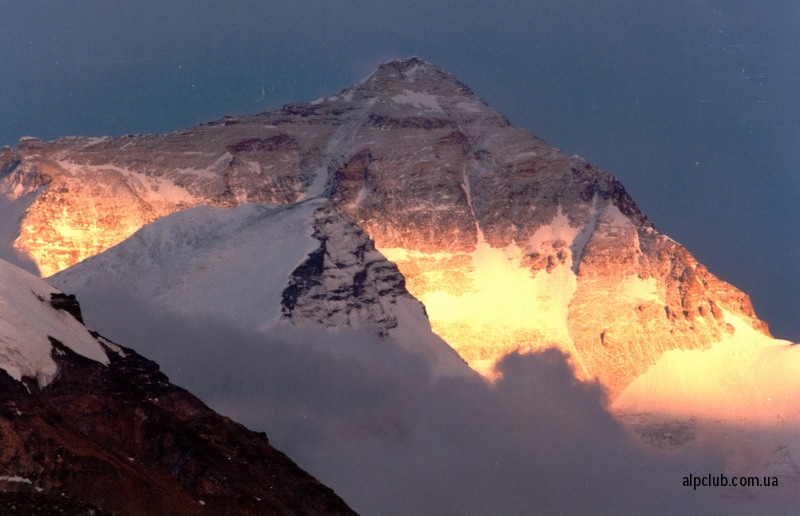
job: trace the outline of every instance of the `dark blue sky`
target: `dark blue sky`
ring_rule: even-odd
[[[114,135],[175,130],[228,114],[257,112],[337,92],[368,75],[379,62],[415,54],[450,71],[515,123],[567,152],[581,155],[619,178],[659,230],[684,244],[714,273],[750,294],[757,311],[779,337],[800,341],[800,214],[800,4],[795,0],[678,0],[671,2],[645,0],[405,1],[368,0],[318,1],[125,1],[83,0],[0,2],[0,145],[14,145],[23,134],[49,139],[67,135]]]

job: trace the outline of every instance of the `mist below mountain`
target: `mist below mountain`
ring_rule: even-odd
[[[661,426],[648,424],[639,435],[608,412],[608,400],[599,386],[577,381],[564,353],[554,350],[525,355],[513,354],[502,361],[503,378],[495,384],[463,377],[434,379],[425,359],[365,331],[349,330],[336,333],[285,326],[267,335],[245,332],[218,321],[159,313],[119,292],[99,291],[82,295],[89,323],[110,335],[136,336],[130,344],[158,361],[174,381],[187,386],[215,409],[269,435],[272,442],[341,495],[359,514],[488,514],[641,513],[660,514],[732,512],[789,514],[800,508],[800,476],[784,444],[792,441],[791,428],[765,428],[755,425],[720,424],[702,420],[666,421]],[[779,488],[683,488],[683,476],[734,474],[779,476]],[[646,433],[658,446],[645,443],[641,436]]]

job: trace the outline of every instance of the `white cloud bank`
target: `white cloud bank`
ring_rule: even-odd
[[[217,410],[269,435],[272,443],[337,492],[361,514],[553,514],[576,513],[611,514],[665,514],[737,512],[791,513],[799,508],[790,460],[783,471],[763,467],[763,474],[782,475],[780,488],[735,489],[710,487],[694,489],[682,486],[684,476],[722,474],[729,465],[730,431],[716,442],[714,431],[703,432],[678,449],[662,450],[646,446],[608,412],[603,393],[595,386],[576,381],[562,352],[553,350],[531,355],[511,355],[502,362],[503,378],[493,386],[477,379],[453,378],[433,381],[423,360],[395,345],[364,332],[319,332],[283,327],[270,336],[247,334],[216,323],[157,313],[123,298],[121,293],[83,293],[81,299],[89,325],[158,361],[176,384],[187,387]]]

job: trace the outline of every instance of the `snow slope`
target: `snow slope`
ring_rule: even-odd
[[[16,380],[27,378],[36,379],[40,387],[48,385],[57,373],[57,365],[51,356],[55,348],[48,338],[54,338],[81,356],[108,365],[108,358],[102,346],[79,321],[66,311],[54,308],[50,303],[50,295],[59,291],[41,279],[0,259],[0,367]]]
[[[473,374],[458,354],[431,331],[423,306],[406,291],[399,271],[378,252],[361,230],[338,211],[329,207],[326,200],[317,198],[289,205],[244,204],[233,208],[198,207],[169,215],[143,227],[127,240],[50,278],[54,284],[87,299],[89,292],[122,293],[165,312],[193,318],[218,321],[238,329],[267,332],[279,326],[314,327],[334,332],[351,329],[373,332],[428,358],[434,370],[447,375]]]
[[[87,287],[102,287],[103,281],[127,286],[129,293],[157,304],[167,305],[183,314],[204,317],[224,317],[239,327],[266,327],[280,318],[280,295],[291,273],[319,243],[311,237],[307,222],[316,207],[312,202],[292,207],[248,204],[230,210],[210,207],[200,207],[178,212],[146,226],[119,245],[53,277],[54,284],[63,285],[72,293]]]
[[[672,350],[664,353],[655,365],[632,382],[614,402],[613,407],[617,411],[631,413],[654,413],[670,417],[696,417],[733,421],[747,421],[767,424],[790,421],[800,425],[800,347],[787,341],[770,338],[757,331],[738,317],[726,311],[723,317],[734,329],[733,334],[712,345],[709,350]]]
[[[614,400],[611,409],[649,443],[662,448],[690,448],[698,442],[718,451],[723,460],[719,470],[729,477],[775,478],[780,489],[760,487],[728,488],[723,496],[734,502],[740,500],[767,501],[776,505],[767,512],[775,514],[796,514],[800,498],[800,397],[800,346],[765,336],[735,315],[725,310],[724,319],[734,331],[706,350],[672,350],[665,352],[651,368],[637,378]],[[732,513],[752,513],[738,504]]]

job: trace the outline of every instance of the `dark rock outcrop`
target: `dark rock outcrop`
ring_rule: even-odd
[[[82,323],[84,322],[82,316],[80,306],[75,295],[57,292],[50,295],[50,303],[54,308],[66,311],[72,315],[77,320]]]

